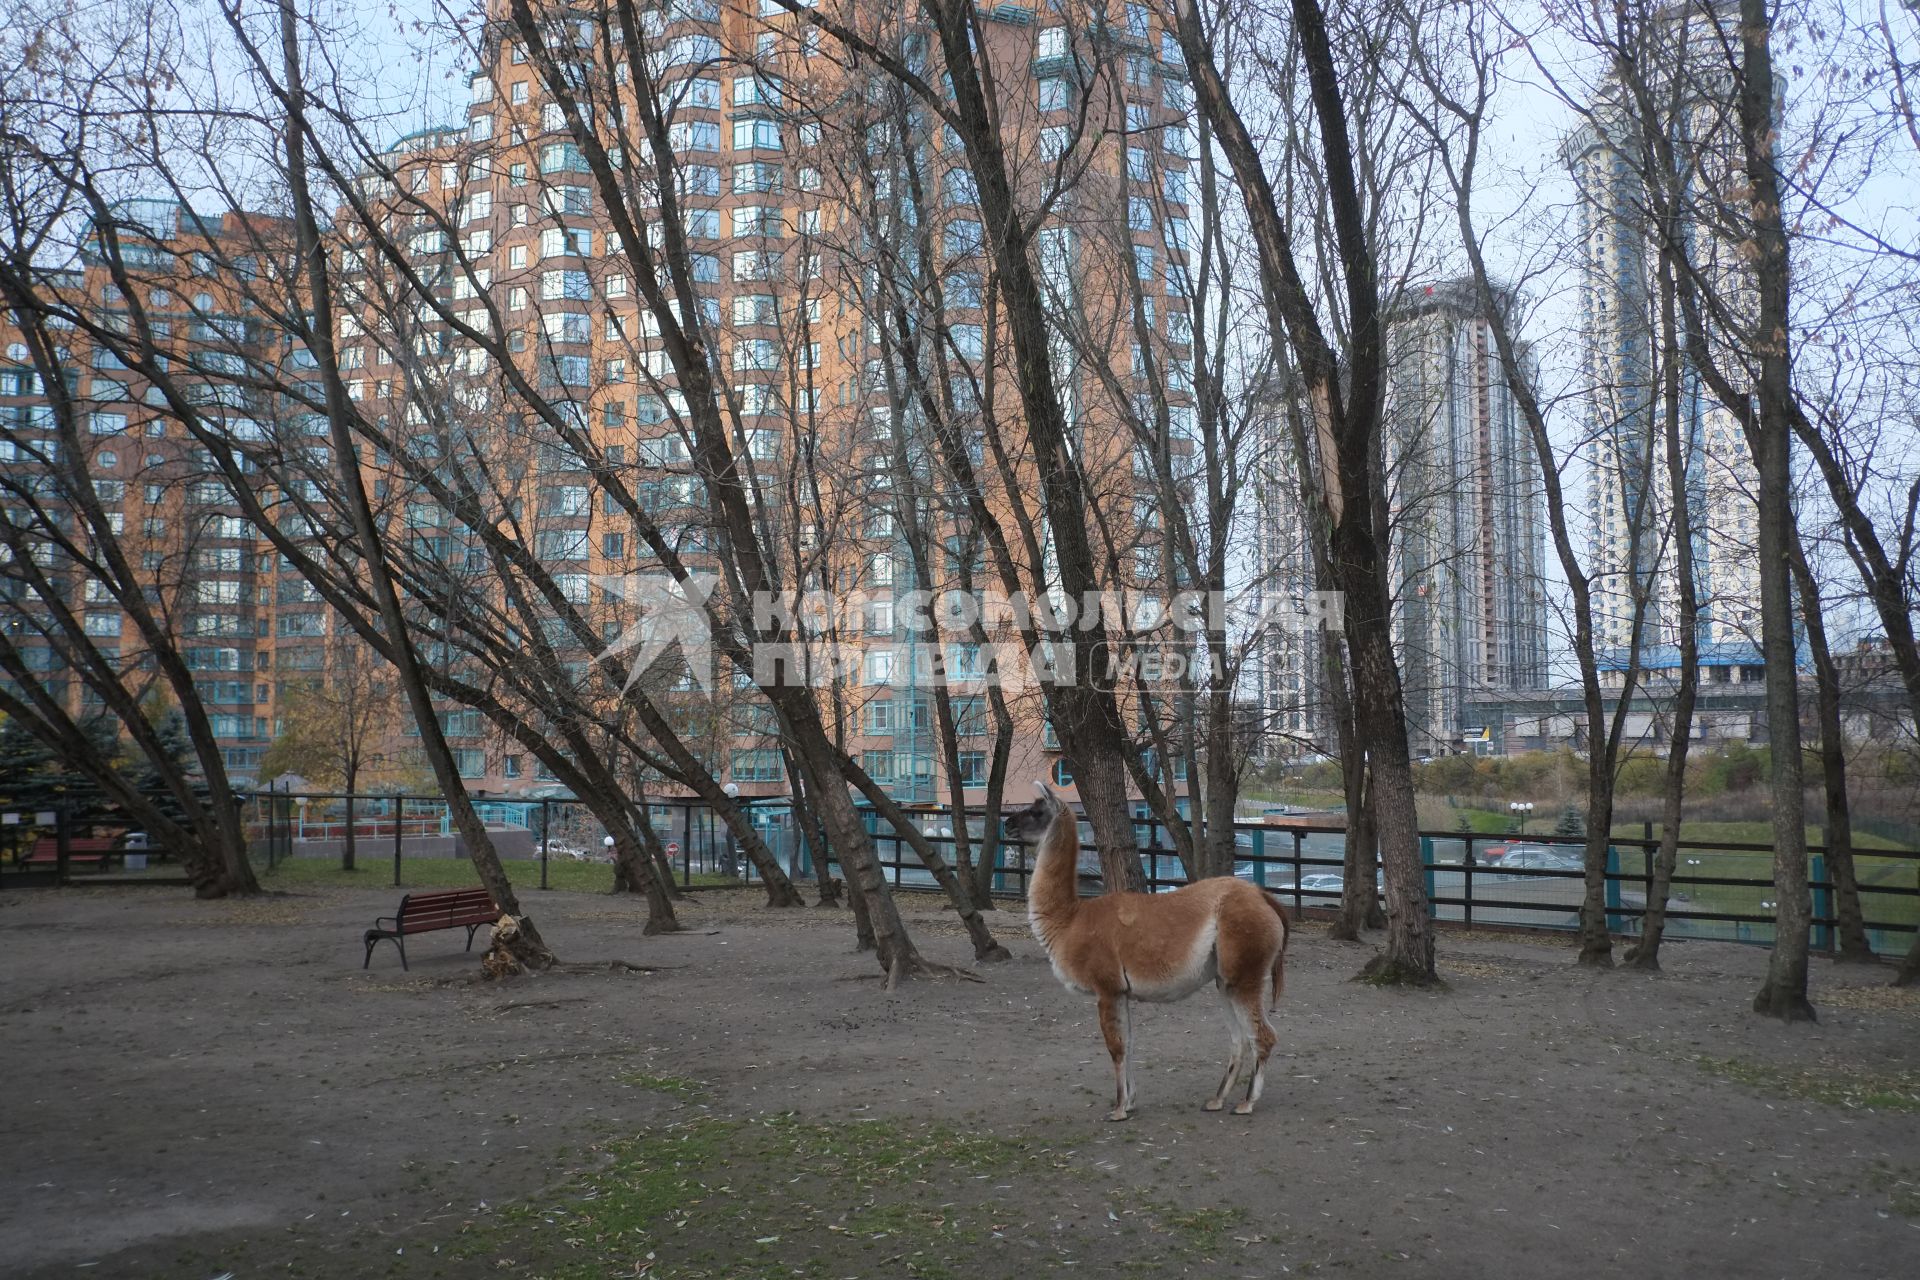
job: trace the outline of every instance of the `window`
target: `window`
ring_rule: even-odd
[[[589,277],[586,271],[566,270],[542,272],[540,278],[540,299],[545,300],[565,299],[584,300],[591,298]]]
[[[778,87],[755,76],[741,76],[734,79],[732,83],[733,104],[737,106],[754,105],[778,106],[781,100]]]
[[[1188,171],[1169,169],[1164,176],[1164,192],[1166,201],[1171,204],[1184,204],[1188,202],[1189,176]]]
[[[983,304],[983,287],[982,278],[977,272],[948,272],[942,283],[944,304],[949,308],[968,309],[980,308]]]
[[[1135,245],[1132,247],[1135,261],[1137,278],[1142,281],[1149,281],[1154,277],[1155,255],[1152,247],[1144,245]]]
[[[978,204],[977,186],[972,172],[962,169],[952,169],[943,176],[943,195],[945,203],[950,206],[974,206]]]
[[[982,224],[968,220],[957,220],[947,224],[943,233],[943,246],[946,258],[953,258],[977,255],[983,247]]]
[[[735,194],[779,193],[782,189],[782,171],[779,165],[758,161],[735,164],[732,171],[732,189]]]
[[[543,174],[563,172],[585,172],[587,168],[583,154],[576,144],[570,142],[547,145],[541,148],[539,155],[539,167]]]
[[[720,83],[717,79],[701,77],[683,81],[684,103],[689,106],[702,109],[718,109],[721,105]]]
[[[1039,32],[1036,48],[1035,59],[1040,60],[1054,59],[1066,56],[1069,50],[1067,30],[1063,27],[1046,27]]]
[[[774,295],[758,294],[738,294],[731,300],[732,322],[736,325],[778,324],[778,300]]]
[[[619,559],[625,556],[625,532],[609,532],[602,535],[602,555],[610,559]]]
[[[962,359],[971,362],[976,362],[982,359],[984,350],[984,331],[982,326],[971,324],[957,324],[950,327],[950,334],[954,351]]]
[[[732,235],[736,237],[781,237],[784,232],[781,208],[774,206],[737,206],[731,212]]]
[[[772,783],[782,781],[783,769],[780,752],[776,749],[763,748],[733,752],[729,777],[734,781],[746,783]]]
[[[703,63],[716,60],[720,57],[721,52],[718,40],[708,34],[678,36],[667,43],[665,50],[664,66],[669,67]]]
[[[736,251],[732,257],[732,278],[736,281],[766,281],[778,278],[779,254],[760,250]]]
[[[542,326],[549,341],[572,343],[582,343],[590,340],[589,318],[586,314],[546,312],[541,315]]]
[[[763,149],[776,151],[782,148],[780,129],[778,121],[768,119],[735,117],[732,124],[732,143],[735,150]]]
[[[526,104],[529,99],[529,82],[520,81],[512,84],[509,90],[509,101],[514,104]]]
[[[780,352],[778,344],[773,339],[743,338],[735,341],[732,356],[732,368],[737,371],[765,371],[778,369],[780,361]]]
[[[987,753],[980,751],[963,751],[958,753],[958,758],[961,784],[965,787],[985,787],[987,780]]]
[[[1069,151],[1071,144],[1071,131],[1065,126],[1046,126],[1040,131],[1040,152],[1043,159],[1050,163],[1058,161]]]
[[[669,144],[676,153],[691,151],[717,151],[719,147],[719,127],[717,123],[702,121],[677,121],[669,127]],[[738,126],[736,122],[736,146],[738,146]]]
[[[1136,196],[1128,199],[1128,226],[1131,231],[1150,231],[1154,224],[1154,211],[1151,199]]]
[[[551,227],[543,230],[541,234],[541,257],[546,258],[560,256],[577,256],[586,257],[592,255],[592,229]]]
[[[1051,771],[1054,784],[1063,788],[1074,785],[1074,777],[1070,763],[1067,759],[1063,758],[1054,763]]]
[[[890,649],[873,649],[865,653],[865,683],[872,685],[890,685],[893,679],[894,665],[894,652]]]
[[[1041,111],[1064,110],[1069,104],[1069,85],[1066,79],[1059,77],[1044,77],[1038,80],[1038,106]]]
[[[542,194],[542,202],[546,210],[551,213],[567,215],[584,215],[590,210],[591,189],[585,186],[563,184],[549,187]]]
[[[894,731],[894,703],[889,699],[877,699],[868,703],[865,708],[865,730],[867,734],[875,736],[891,735]]]
[[[893,777],[893,752],[885,750],[869,750],[862,753],[862,768],[877,782],[891,781]]]

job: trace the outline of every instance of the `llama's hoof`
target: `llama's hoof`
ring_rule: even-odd
[[[1203,1104],[1203,1110],[1209,1112],[1217,1112],[1223,1109],[1224,1105],[1223,1101],[1219,1099],[1212,1099]]]
[[[1116,1108],[1109,1112],[1108,1117],[1109,1121],[1119,1122],[1128,1120],[1131,1116],[1131,1111],[1125,1108]]]
[[[1254,1107],[1253,1103],[1244,1101],[1234,1105],[1231,1112],[1235,1115],[1248,1115],[1252,1114]]]

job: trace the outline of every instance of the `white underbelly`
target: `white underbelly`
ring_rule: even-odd
[[[1147,1002],[1171,1002],[1183,999],[1217,980],[1218,970],[1215,927],[1211,923],[1196,937],[1183,964],[1173,972],[1149,978],[1130,970],[1126,972],[1128,992],[1132,998]]]

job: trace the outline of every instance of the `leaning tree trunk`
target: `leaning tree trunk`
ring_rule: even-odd
[[[818,896],[817,906],[840,906],[840,883],[833,878],[830,871],[831,852],[822,828],[809,801],[809,791],[798,763],[792,752],[783,745],[781,751],[789,783],[793,814],[801,836],[807,843],[815,874]],[[871,929],[865,925],[864,907],[855,911],[861,934],[861,950],[872,947]]]
[[[1799,538],[1794,538],[1793,571],[1798,584],[1803,621],[1816,676],[1817,707],[1826,822],[1825,863],[1832,882],[1838,946],[1836,958],[1849,963],[1878,963],[1866,931],[1855,864],[1847,792],[1845,749],[1841,723],[1839,677],[1828,643],[1819,591]]]
[[[1641,970],[1658,970],[1682,824],[1685,778],[1698,685],[1698,605],[1687,477],[1689,460],[1681,442],[1681,350],[1676,318],[1672,252],[1663,244],[1659,265],[1661,300],[1664,447],[1676,553],[1680,670],[1669,734],[1663,801],[1661,842],[1655,856],[1652,883],[1643,916],[1640,940],[1626,953],[1625,964]]]
[[[297,243],[312,313],[307,341],[319,368],[339,486],[352,516],[354,541],[391,645],[391,657],[420,733],[421,745],[478,874],[496,905],[518,925],[505,947],[522,969],[549,969],[556,961],[529,917],[523,913],[486,830],[475,811],[453,759],[425,682],[375,523],[350,425],[351,412],[333,341],[332,289],[326,247],[321,239],[307,182],[305,91],[299,60],[298,17],[290,0],[280,0],[280,33],[286,83],[278,92],[285,115],[285,145]]]

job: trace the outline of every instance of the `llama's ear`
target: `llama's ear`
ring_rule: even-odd
[[[1036,779],[1033,783],[1037,796],[1043,799],[1051,798],[1051,793],[1049,789],[1043,781]]]

